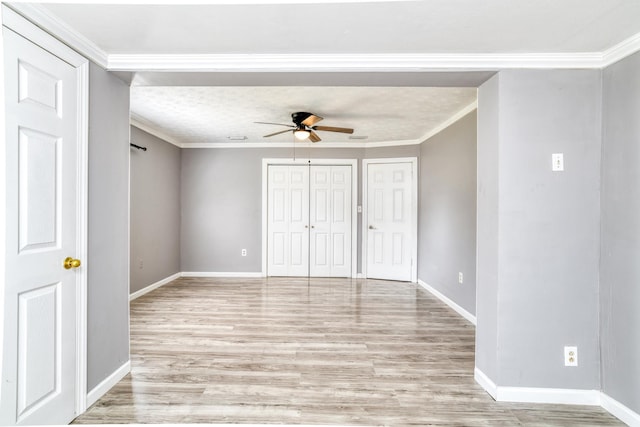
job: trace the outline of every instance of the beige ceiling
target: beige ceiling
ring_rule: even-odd
[[[128,2],[120,0],[104,4],[85,2],[36,4],[33,19],[44,27],[53,22],[57,28],[48,30],[64,39],[70,36],[80,44],[74,46],[113,71],[132,71],[132,116],[145,128],[155,130],[179,144],[229,143],[228,136],[247,136],[245,142],[286,142],[289,134],[266,139],[261,136],[278,130],[278,126],[258,125],[253,121],[288,123],[292,111],[310,111],[325,118],[322,124],[355,128],[355,135],[367,136],[367,143],[414,141],[432,134],[475,101],[475,88],[500,67],[495,58],[520,61],[524,59],[586,60],[580,64],[596,64],[607,50],[637,49],[640,39],[640,0],[403,0],[387,1],[287,0],[187,1]],[[323,132],[320,136],[327,142],[343,143],[350,141],[346,135]],[[429,61],[443,57],[455,70],[432,67]],[[207,67],[197,67],[202,57],[209,61]]]

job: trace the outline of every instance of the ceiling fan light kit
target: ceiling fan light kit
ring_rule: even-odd
[[[306,139],[309,138],[310,134],[311,133],[307,130],[302,128],[299,128],[295,130],[294,133],[295,138],[301,141]]]
[[[346,128],[326,126],[316,126],[314,124],[324,119],[322,117],[306,112],[295,112],[291,114],[294,125],[268,122],[253,122],[260,124],[269,124],[289,127],[290,129],[269,134],[263,137],[269,137],[288,132],[293,132],[295,138],[300,141],[308,139],[312,142],[317,142],[322,140],[315,131],[325,131],[351,134],[355,131],[350,128]]]

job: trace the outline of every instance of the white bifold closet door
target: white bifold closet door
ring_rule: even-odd
[[[268,270],[268,276],[307,276],[309,272],[309,172],[307,166],[288,166],[270,165],[268,172]]]
[[[269,165],[268,178],[268,215],[267,276],[276,276],[351,277],[351,253],[352,249],[351,234],[352,198],[351,166],[309,165]]]
[[[311,276],[318,277],[349,277],[351,273],[351,248],[351,166],[310,166],[310,258],[309,267]]]

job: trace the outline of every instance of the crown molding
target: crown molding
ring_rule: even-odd
[[[329,71],[333,72],[348,71],[427,71],[470,70],[494,70],[520,68],[534,69],[555,68],[602,68],[602,53],[594,53],[561,53],[489,54],[187,54],[115,54],[109,55],[107,69],[114,71],[273,71]]]
[[[344,3],[376,3],[380,2],[384,3],[395,2],[410,2],[416,0],[187,0],[183,1],[177,0],[109,0],[108,2],[96,0],[89,2],[82,0],[68,0],[64,1],[56,0],[40,0],[41,3],[66,3],[71,4],[100,3],[106,3],[118,5],[213,5],[280,5],[303,4],[321,4]],[[31,1],[29,0],[16,0],[19,1]]]
[[[602,57],[602,69],[618,61],[639,51],[640,51],[640,33],[635,35],[610,48],[603,52]]]
[[[478,108],[478,103],[476,99],[475,101],[465,107],[453,115],[448,119],[424,135],[420,140],[422,142],[426,142],[426,141],[444,130],[470,113]]]
[[[329,142],[323,143],[297,142],[246,142],[230,143],[227,142],[223,143],[184,143],[182,148],[237,148],[241,149],[248,148],[325,148],[367,148],[366,143],[355,143],[351,142],[341,143],[333,143]]]
[[[59,19],[58,17],[52,14],[44,7],[40,4],[32,3],[9,3],[9,7],[45,31],[88,59],[106,69],[108,62],[108,54],[91,41]]]
[[[194,143],[182,142],[166,134],[152,125],[146,124],[142,118],[131,112],[130,120],[130,124],[148,133],[174,145],[180,148],[290,148],[373,148],[414,145],[418,145],[428,140],[464,117],[476,109],[478,105],[476,100],[459,111],[418,139],[405,140],[370,142],[345,142],[341,143],[331,142],[319,143],[303,142],[229,142],[218,143],[198,142]]]
[[[600,69],[612,64],[640,50],[640,33],[633,36],[602,52],[532,53],[511,53],[399,54],[194,54],[109,54],[53,14],[41,4],[14,2],[8,6],[95,63],[111,71],[246,71],[271,71],[275,72],[298,71],[438,71],[471,70],[496,71],[501,69],[590,68]],[[281,0],[277,2],[266,0],[244,0],[248,3],[292,3],[315,2],[318,0]],[[227,0],[219,0],[220,4],[235,3]],[[172,0],[166,0],[166,4],[174,4]],[[328,2],[342,0],[324,0]],[[348,0],[354,2],[366,0]]]
[[[130,118],[130,125],[131,125],[164,141],[176,146],[180,148],[184,148],[185,144],[159,130],[153,126],[148,124],[144,123],[142,119],[133,113],[131,113]]]

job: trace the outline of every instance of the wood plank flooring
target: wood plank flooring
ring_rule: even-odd
[[[600,407],[497,403],[473,380],[475,327],[416,284],[370,280],[318,279],[222,279],[182,278],[131,302],[131,346],[132,372],[74,422],[79,424],[122,423],[216,423],[372,425],[527,426],[591,426],[624,425]]]

